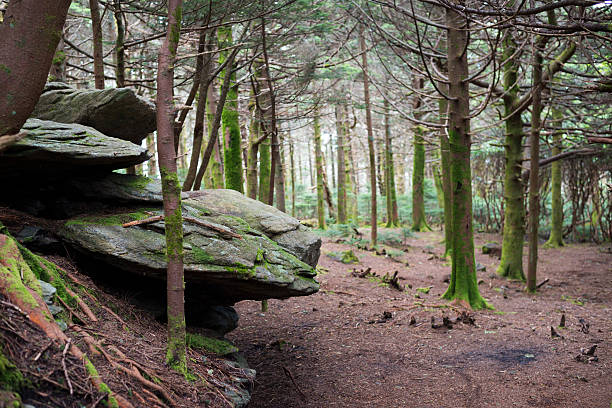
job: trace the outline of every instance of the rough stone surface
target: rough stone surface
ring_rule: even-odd
[[[230,306],[208,305],[189,299],[186,305],[186,310],[189,312],[187,318],[187,325],[201,327],[214,331],[219,337],[223,337],[227,333],[235,329],[238,325],[239,316],[234,308]]]
[[[316,271],[263,234],[252,228],[242,219],[227,215],[207,215],[198,209],[184,206],[184,215],[200,219],[239,234],[242,238],[228,238],[211,229],[189,222],[184,223],[184,244],[185,278],[190,298],[205,299],[208,304],[230,305],[244,299],[260,300],[271,298],[284,298],[311,294],[317,291],[319,286],[313,279]],[[92,258],[126,271],[140,274],[164,281],[166,272],[164,221],[124,229],[121,224],[132,220],[145,218],[162,212],[142,209],[129,213],[70,219],[58,234],[74,248]]]
[[[227,189],[214,189],[185,193],[184,203],[205,211],[230,215],[243,219],[250,227],[260,231],[270,238],[289,250],[304,262],[314,267],[317,263],[320,253],[321,239],[312,233],[296,219],[273,207],[256,200],[251,199],[236,191]]]
[[[43,177],[52,173],[69,171],[73,173],[110,170],[128,167],[146,161],[150,156],[146,149],[126,141],[107,136],[92,128],[77,124],[66,124],[35,119],[29,119],[22,128],[28,135],[4,151],[0,163],[0,171],[3,176],[27,173],[35,173]]]
[[[79,90],[64,84],[49,83],[45,88],[32,114],[33,118],[48,120],[64,123],[76,123],[92,127],[107,135],[139,144],[147,135],[156,129],[155,107],[153,103],[136,95],[130,88],[110,88],[102,90]]]

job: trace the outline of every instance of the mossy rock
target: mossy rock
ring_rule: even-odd
[[[306,295],[316,292],[320,286],[314,279],[316,270],[263,234],[253,230],[244,221],[230,216],[202,216],[198,209],[184,206],[184,216],[202,220],[216,227],[211,229],[192,222],[183,222],[184,242],[183,249],[186,286],[201,288],[199,295],[209,304],[230,305],[237,301],[247,299],[258,300]],[[69,219],[60,230],[59,235],[76,250],[86,255],[86,257],[131,273],[165,281],[166,271],[165,225],[162,221],[126,228],[122,228],[122,223],[161,214],[161,210],[152,211],[148,208],[135,208],[127,212]],[[241,238],[220,234],[216,229],[231,230]]]
[[[358,264],[360,261],[358,257],[356,256],[352,250],[345,250],[347,251],[337,252],[329,252],[327,255],[331,258],[339,262],[341,262],[345,264]]]

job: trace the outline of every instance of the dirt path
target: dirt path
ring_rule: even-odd
[[[409,239],[410,251],[403,258],[410,266],[368,252],[354,251],[362,259],[359,265],[345,265],[332,259],[324,253],[349,249],[348,245],[325,242],[319,265],[329,271],[319,277],[321,292],[309,297],[269,302],[269,311],[262,315],[259,302],[242,302],[236,306],[241,318],[239,328],[229,336],[246,355],[258,374],[251,407],[610,407],[612,397],[612,256],[596,246],[578,245],[541,251],[539,282],[545,278],[551,279],[537,295],[525,294],[521,284],[497,278],[494,274],[498,259],[478,254],[477,261],[486,266],[486,272],[478,272],[481,292],[497,309],[473,314],[475,324],[455,323],[452,328],[432,328],[431,317],[438,326],[445,315],[455,322],[458,312],[447,308],[415,307],[415,300],[432,305],[445,304],[438,299],[448,285],[442,281],[449,271],[444,261],[435,258],[428,252],[441,253],[439,233],[425,233]],[[413,286],[405,292],[382,286],[379,281],[350,276],[353,267],[359,270],[370,266],[378,275],[399,270],[400,283]],[[598,361],[587,363],[575,361],[581,349],[596,344]],[[501,238],[493,235],[479,235],[476,245]],[[558,328],[562,313],[566,316],[566,329]],[[564,337],[551,339],[551,326]],[[428,295],[415,290],[430,286]],[[579,319],[589,324],[588,331]]]

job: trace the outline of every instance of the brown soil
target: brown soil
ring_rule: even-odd
[[[319,266],[328,272],[319,276],[321,291],[309,297],[269,301],[269,310],[263,315],[259,302],[241,302],[236,306],[241,318],[239,328],[229,335],[258,372],[251,407],[610,407],[612,398],[612,256],[607,248],[590,245],[570,245],[560,249],[541,249],[538,282],[549,279],[536,295],[525,293],[523,284],[501,279],[494,274],[498,259],[477,253],[476,260],[486,266],[486,272],[478,272],[481,292],[496,310],[470,312],[475,324],[454,322],[460,312],[439,298],[448,285],[442,281],[450,271],[446,262],[433,255],[442,253],[440,233],[421,233],[408,239],[409,251],[402,257],[410,266],[329,240],[324,243]],[[412,286],[403,292],[381,285],[379,280],[350,276],[353,269],[361,270],[368,267],[379,275],[399,271],[400,284]],[[325,252],[352,249],[362,259],[359,265],[346,265],[331,259]],[[599,361],[581,362],[574,359],[593,344]],[[487,241],[501,241],[499,236],[482,234],[476,237],[477,248]],[[453,328],[432,328],[432,317],[436,326],[441,325],[443,315],[451,319]],[[430,286],[429,294],[418,293],[415,289]],[[558,328],[563,313],[566,319],[566,328]],[[551,327],[563,338],[551,338]]]

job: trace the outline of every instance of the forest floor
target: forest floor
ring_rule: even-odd
[[[549,279],[536,294],[527,294],[522,283],[505,280],[494,274],[499,259],[481,254],[480,245],[490,241],[502,242],[500,235],[476,234],[477,261],[487,268],[478,274],[480,292],[495,309],[469,313],[474,321],[456,322],[461,312],[439,299],[448,284],[444,282],[450,272],[449,262],[438,257],[443,251],[440,232],[418,233],[406,240],[406,252],[400,259],[404,263],[325,238],[319,263],[321,290],[312,296],[269,301],[269,310],[262,314],[260,302],[246,301],[235,305],[241,317],[238,329],[228,335],[246,356],[257,375],[250,407],[554,407],[610,407],[612,399],[612,259],[609,246],[574,244],[558,249],[540,249],[538,282]],[[353,270],[361,271],[367,268],[379,275],[398,271],[399,284],[412,286],[401,292],[382,283],[377,277],[363,278],[350,275]],[[333,259],[325,253],[350,249],[360,258],[359,264],[347,265]],[[597,344],[594,361],[580,351]],[[452,320],[452,329],[442,325],[443,315]],[[565,328],[559,328],[561,316],[565,315]],[[427,295],[416,289],[431,287]],[[551,337],[551,326],[561,337]]]

